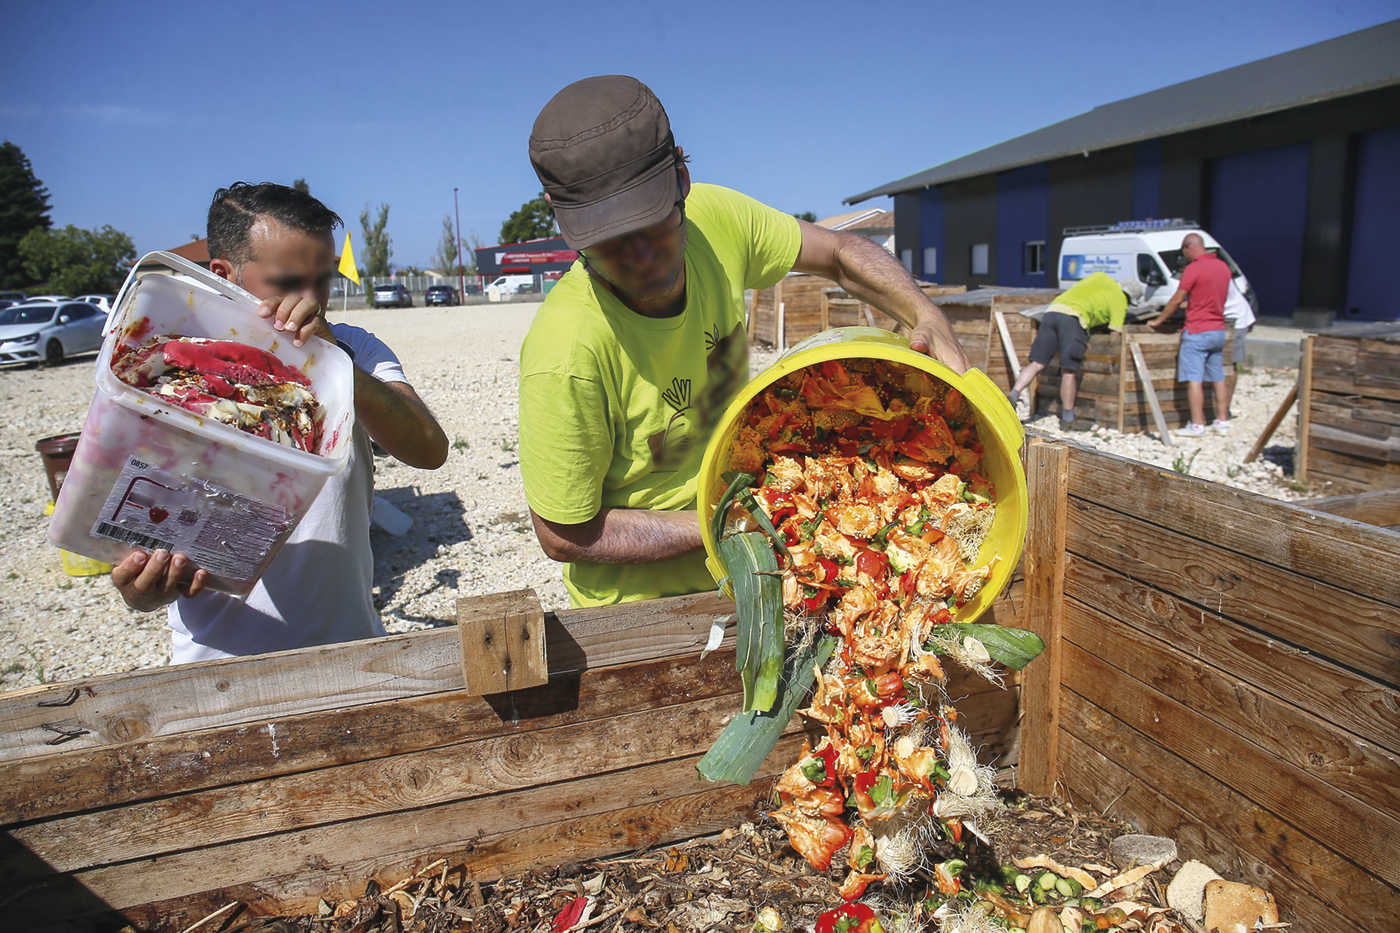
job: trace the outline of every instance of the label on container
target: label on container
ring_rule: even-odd
[[[135,545],[149,551],[160,549],[186,554],[196,566],[231,580],[248,580],[254,575],[273,543],[286,529],[291,518],[285,508],[240,494],[197,478],[177,476],[133,457],[125,465],[93,527],[93,536]]]

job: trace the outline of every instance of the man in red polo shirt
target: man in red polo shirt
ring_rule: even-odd
[[[1211,426],[1213,433],[1228,434],[1228,386],[1225,380],[1223,354],[1226,338],[1224,308],[1232,276],[1226,263],[1208,250],[1199,234],[1191,233],[1183,239],[1182,252],[1188,264],[1180,279],[1180,285],[1159,316],[1148,323],[1155,329],[1171,318],[1181,304],[1186,301],[1186,322],[1179,349],[1177,381],[1187,383],[1190,423],[1173,433],[1185,436],[1200,436],[1206,433],[1204,410],[1204,381],[1212,382],[1217,417]]]

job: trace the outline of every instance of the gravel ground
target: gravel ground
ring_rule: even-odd
[[[530,526],[515,452],[518,351],[537,304],[445,309],[369,310],[332,314],[332,319],[368,327],[394,348],[404,362],[409,378],[442,422],[453,446],[447,465],[434,472],[415,470],[389,458],[377,459],[377,493],[414,518],[414,528],[402,538],[374,531],[376,602],[391,633],[450,624],[457,597],[533,586],[548,610],[568,605],[558,567],[539,550]],[[164,612],[141,614],[127,609],[105,576],[74,579],[63,572],[58,555],[45,541],[48,490],[34,440],[78,428],[93,391],[91,356],[51,369],[0,368],[0,394],[11,415],[0,426],[0,560],[5,566],[0,606],[0,690],[162,665],[170,658]],[[1179,453],[1199,450],[1190,473],[1280,498],[1302,497],[1290,484],[1294,421],[1286,419],[1260,463],[1242,466],[1239,462],[1294,380],[1292,372],[1259,370],[1243,377],[1236,404],[1238,415],[1232,435],[1179,441]],[[1151,436],[1098,432],[1073,435],[1076,441],[1171,468],[1175,455]],[[755,350],[751,367],[756,373],[774,360],[772,351]],[[1031,425],[1050,434],[1060,433],[1053,415]]]

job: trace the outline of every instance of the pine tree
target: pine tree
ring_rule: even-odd
[[[309,194],[309,186],[304,178],[300,178],[293,181],[292,188],[302,193]]]
[[[18,146],[7,140],[0,147],[0,289],[22,289],[36,282],[26,271],[18,249],[20,241],[33,229],[51,227],[51,221],[48,215],[50,208],[48,191],[34,175],[30,162]]]

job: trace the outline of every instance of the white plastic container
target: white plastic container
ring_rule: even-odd
[[[193,566],[209,570],[211,588],[240,596],[248,593],[309,508],[328,478],[343,471],[347,464],[354,425],[352,362],[338,347],[314,336],[301,347],[257,315],[258,300],[242,289],[168,252],[147,255],[180,273],[128,278],[109,318],[112,322],[96,365],[97,390],[50,524],[48,540],[60,548],[115,565],[135,550],[168,549],[189,555]],[[123,343],[140,344],[167,334],[236,341],[266,350],[308,377],[322,407],[318,455],[294,449],[169,404],[116,378],[111,369],[112,354]]]

